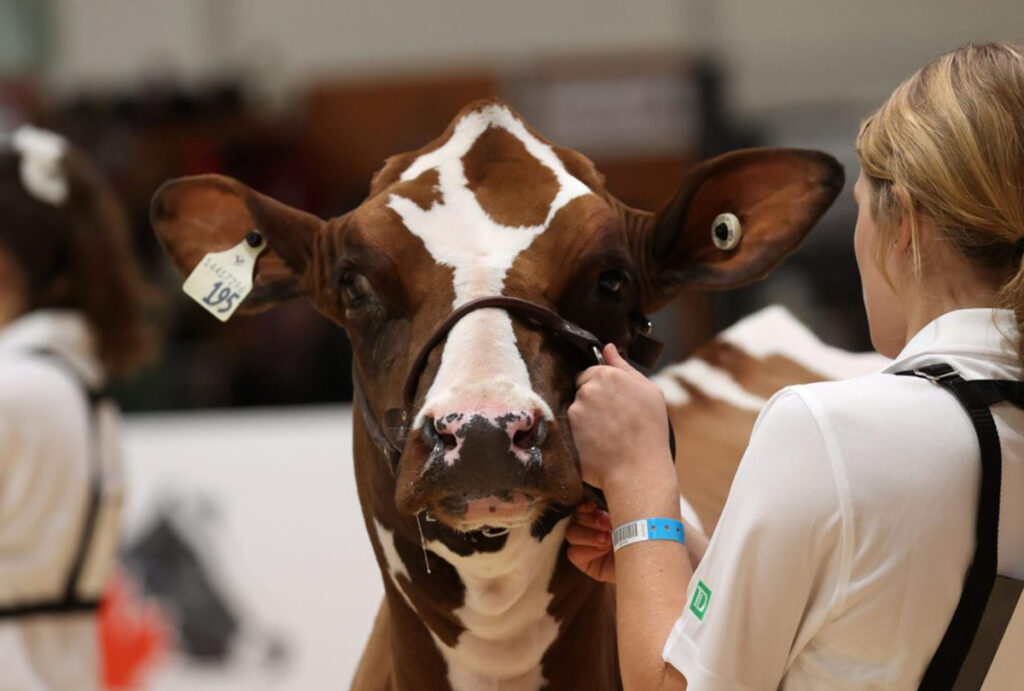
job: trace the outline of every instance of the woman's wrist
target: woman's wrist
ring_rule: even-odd
[[[613,524],[617,525],[629,521],[654,517],[679,519],[679,495],[678,482],[672,460],[667,451],[660,454],[643,458],[623,460],[604,479],[603,489]]]

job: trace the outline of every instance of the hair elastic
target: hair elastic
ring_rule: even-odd
[[[58,206],[64,203],[68,196],[68,182],[64,172],[62,162],[67,146],[67,141],[61,136],[52,132],[31,126],[26,125],[17,129],[10,137],[10,145],[21,157],[20,173],[22,184],[29,193],[37,199],[53,206]]]

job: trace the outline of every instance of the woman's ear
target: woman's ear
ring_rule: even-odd
[[[898,226],[893,238],[894,250],[913,261],[915,245],[920,239],[917,232],[919,221],[913,202],[908,192],[901,186],[893,184],[892,193],[899,206],[898,213]]]
[[[638,224],[644,237],[637,244],[644,254],[639,265],[645,267],[648,294],[644,310],[654,311],[671,299],[683,286],[711,291],[737,288],[762,278],[795,249],[838,195],[844,183],[843,167],[831,156],[817,151],[789,149],[749,149],[726,154],[702,163],[692,170],[673,199],[656,214],[643,217]]]
[[[206,254],[228,249],[238,244],[251,230],[258,230],[265,236],[268,248],[258,258],[253,279],[253,289],[239,311],[253,312],[307,292],[310,287],[304,284],[312,256],[315,236],[326,225],[321,219],[278,202],[255,191],[234,179],[217,175],[202,175],[168,181],[157,190],[151,201],[151,223],[161,243],[183,275],[188,276]]]

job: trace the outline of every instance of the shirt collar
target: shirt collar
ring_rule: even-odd
[[[1018,366],[1020,362],[1016,347],[1019,331],[1015,314],[1011,309],[973,308],[956,310],[941,315],[921,329],[906,345],[899,355],[882,371],[895,372],[907,368],[911,363],[918,365],[928,356],[964,356],[989,360],[996,360],[1009,365]]]
[[[105,378],[105,372],[96,355],[95,339],[92,331],[83,315],[73,310],[36,310],[14,320],[0,330],[0,356],[17,353],[23,354],[41,350],[54,352],[70,365],[85,381],[89,386],[101,386]]]

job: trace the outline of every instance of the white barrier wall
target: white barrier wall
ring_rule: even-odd
[[[294,409],[268,409],[131,416],[126,421],[126,472],[130,492],[125,509],[128,543],[145,533],[158,509],[169,513],[193,542],[208,575],[227,595],[231,607],[241,618],[242,633],[228,663],[196,666],[176,656],[160,666],[149,687],[158,690],[347,688],[376,613],[383,590],[357,501],[351,453],[351,413],[347,406]],[[275,666],[259,661],[269,638],[283,642],[284,662]]]

